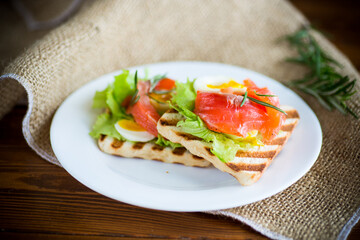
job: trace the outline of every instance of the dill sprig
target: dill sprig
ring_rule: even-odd
[[[356,92],[354,89],[356,79],[351,79],[347,76],[343,76],[336,70],[342,67],[339,63],[328,55],[319,45],[309,31],[309,27],[304,27],[294,33],[286,36],[285,39],[289,42],[291,46],[295,47],[298,53],[298,57],[289,58],[285,59],[289,62],[300,64],[307,67],[310,71],[301,79],[293,80],[289,85],[315,97],[326,109],[331,110],[336,109],[342,113],[345,114],[349,113],[356,118],[359,117],[347,106],[346,101],[350,99]]]

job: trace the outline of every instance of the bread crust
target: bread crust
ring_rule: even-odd
[[[180,128],[176,127],[177,122],[185,118],[174,109],[170,110],[163,115],[158,122],[157,128],[160,134],[173,142],[181,144],[190,152],[207,160],[220,170],[228,173],[234,177],[243,185],[250,185],[256,182],[262,175],[266,169],[281,150],[291,135],[300,118],[298,112],[294,108],[287,106],[280,106],[287,114],[287,118],[278,135],[270,141],[264,142],[265,145],[249,151],[238,151],[234,160],[230,162],[225,163],[220,160],[211,152],[210,145],[198,138],[186,133],[182,132]]]

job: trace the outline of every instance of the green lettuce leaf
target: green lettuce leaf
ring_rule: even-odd
[[[119,75],[115,76],[115,80],[113,84],[113,95],[117,103],[121,104],[126,97],[135,93],[136,88],[134,82],[134,76],[130,74],[128,70],[124,70],[122,71],[124,72]]]
[[[126,112],[125,108],[121,106],[121,103],[119,104],[114,95],[114,91],[111,87],[107,92],[106,99],[106,103],[111,112],[118,120],[126,118],[127,119],[131,118],[130,117]]]
[[[130,74],[128,70],[123,70],[122,73],[114,77],[115,79],[113,83],[108,85],[108,87],[102,91],[97,91],[94,96],[92,108],[101,108],[108,109],[110,113],[104,113],[99,115],[93,127],[93,129],[90,133],[91,136],[97,139],[102,134],[106,135],[111,136],[120,140],[125,140],[115,129],[114,124],[118,121],[122,119],[130,119],[131,115],[127,114],[125,108],[121,104],[127,96],[133,95],[135,91],[134,76]]]
[[[204,123],[199,117],[195,115],[197,117],[193,118],[188,118],[184,121],[180,121],[177,123],[177,127],[181,127],[181,131],[188,133],[192,135],[200,138],[207,142],[209,142],[213,140],[215,132],[212,131],[207,128]]]
[[[108,86],[105,90],[96,92],[94,97],[93,98],[93,103],[92,108],[106,108],[107,106],[106,100],[107,98],[107,92],[110,90],[111,86]]]
[[[91,132],[89,133],[91,137],[97,139],[102,135],[107,135],[116,138],[116,139],[125,141],[125,140],[118,132],[115,128],[115,124],[118,120],[119,119],[115,116],[111,115],[107,113],[103,113],[98,116],[96,121]]]
[[[176,93],[173,97],[172,102],[176,104],[178,106],[183,109],[187,109],[188,110],[193,111],[196,95],[196,93],[193,86],[194,82],[195,81],[191,81],[188,79],[186,83],[184,83],[176,82]]]
[[[235,157],[237,152],[242,149],[243,150],[241,146],[231,139],[226,137],[222,134],[215,133],[213,136],[212,143],[212,147],[211,152],[218,157],[221,161],[226,162],[232,161]]]
[[[102,91],[97,91],[93,99],[93,103],[92,108],[108,108],[115,111],[114,113],[117,114],[120,112],[125,112],[125,109],[120,109],[123,108],[121,104],[127,96],[131,95],[135,93],[134,76],[130,74],[128,70],[123,70],[122,73],[114,77],[115,81]]]
[[[186,109],[187,108],[182,108],[175,105],[176,103],[174,105],[174,102],[168,102],[170,107],[176,110],[181,114],[187,118],[190,119],[196,119],[197,117],[197,115],[190,110]]]
[[[155,143],[155,144],[165,147],[170,147],[174,149],[179,147],[183,147],[182,145],[178,143],[174,143],[165,139],[159,134],[157,139]]]
[[[194,119],[187,118],[186,120],[178,122],[177,127],[179,127],[181,131],[203,139],[206,143],[211,143],[211,152],[217,156],[220,160],[224,162],[228,162],[233,160],[235,156],[237,151],[241,149],[246,150],[242,148],[244,145],[239,144],[233,140],[220,133],[217,133],[208,129],[202,120],[198,116]]]

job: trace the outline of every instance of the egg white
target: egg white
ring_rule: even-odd
[[[122,136],[126,139],[130,141],[141,142],[147,142],[155,138],[155,136],[144,130],[145,131],[133,131],[122,128],[118,123],[115,123],[115,127],[116,129],[119,133]]]

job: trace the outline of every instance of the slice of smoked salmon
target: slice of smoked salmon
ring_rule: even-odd
[[[149,97],[146,95],[149,91],[150,87],[150,82],[148,81],[145,82],[142,81],[138,82],[137,87],[139,91],[137,96],[140,96],[139,100],[132,106],[130,106],[127,110],[127,112],[132,114],[135,120],[135,122],[145,129],[150,133],[155,136],[158,136],[157,126],[157,122],[160,118],[160,116],[157,112],[155,108],[151,105]]]
[[[196,99],[194,112],[204,121],[209,129],[215,131],[239,136],[246,137],[248,132],[254,130],[258,130],[262,135],[265,140],[269,140],[277,135],[285,119],[285,115],[274,109],[253,102],[248,99],[246,100],[244,105],[240,106],[244,96],[234,94],[226,93],[206,92],[198,91]],[[244,81],[244,85],[248,87],[248,96],[250,96],[257,99],[279,107],[279,101],[277,97],[261,97],[255,94],[254,90],[259,94],[273,94],[266,88],[258,88],[251,80],[246,80],[247,82]]]
[[[264,125],[262,130],[261,132],[265,140],[266,139],[271,139],[277,135],[280,130],[286,119],[286,115],[280,112],[275,109],[269,107],[265,107],[267,115],[269,118],[265,125]],[[270,97],[260,96],[257,94],[264,95],[275,95],[267,88],[261,88],[257,87],[255,83],[248,79],[246,79],[245,81],[244,79],[244,84],[248,89],[248,96],[252,97],[275,106],[278,107],[280,106],[279,98],[277,97]]]

